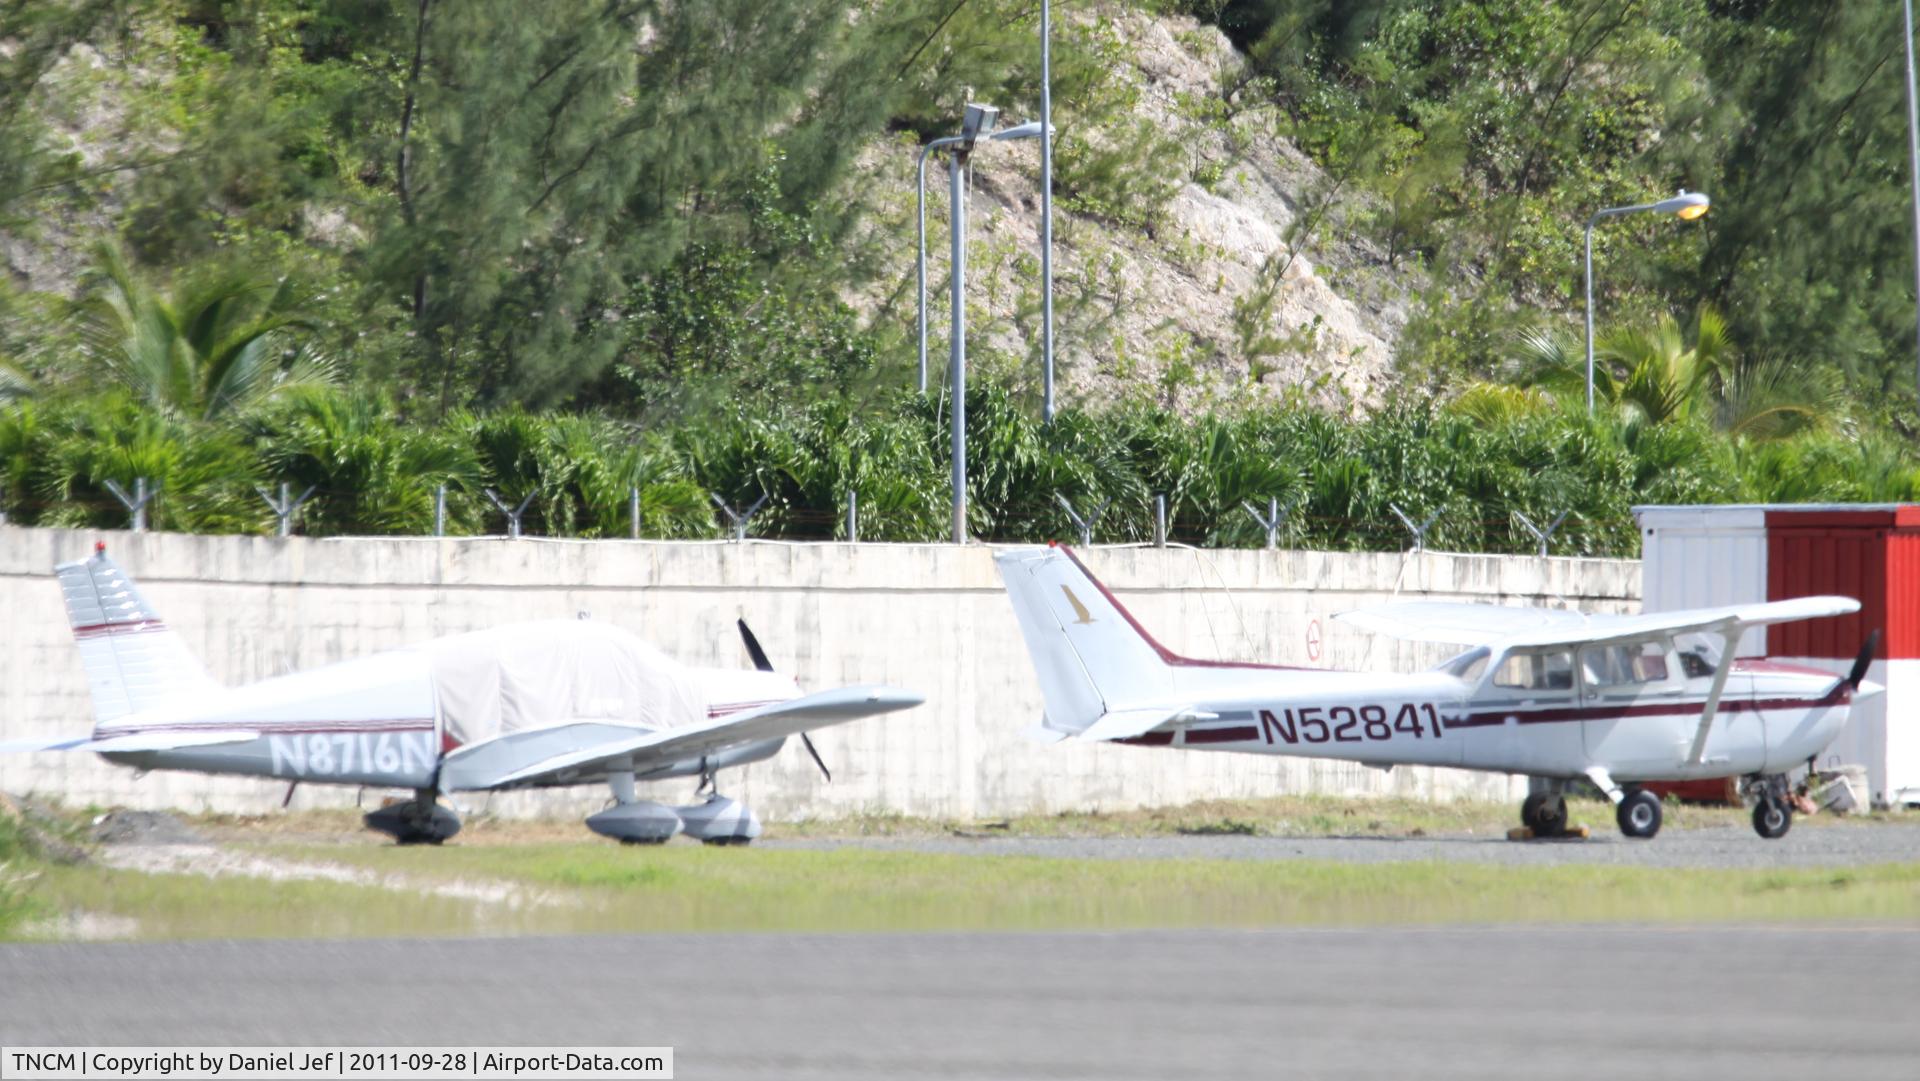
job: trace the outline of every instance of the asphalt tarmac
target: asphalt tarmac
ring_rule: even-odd
[[[1138,932],[1086,934],[680,935],[542,939],[44,944],[0,946],[0,1045],[674,1046],[679,1078],[853,1079],[1526,1078],[1561,1076],[1909,1079],[1920,1075],[1920,1035],[1912,993],[1920,962],[1920,928],[1904,927],[1603,928]]]

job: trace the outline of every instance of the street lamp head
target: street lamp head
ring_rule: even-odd
[[[997,119],[998,109],[990,105],[969,103],[965,108],[961,133],[962,139],[969,143],[992,131]]]
[[[1039,138],[1043,130],[1039,121],[1030,121],[1019,125],[992,133],[989,138],[997,141]]]
[[[1706,194],[1697,192],[1688,192],[1682,189],[1676,196],[1656,203],[1652,208],[1655,212],[1670,213],[1683,220],[1694,220],[1706,214],[1710,207],[1710,200]]]

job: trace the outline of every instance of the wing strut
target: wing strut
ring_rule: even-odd
[[[1712,722],[1746,628],[1745,624],[1735,623],[1730,630],[1723,631],[1725,646],[1704,706],[1698,729],[1687,760],[1689,765],[1701,765]]]

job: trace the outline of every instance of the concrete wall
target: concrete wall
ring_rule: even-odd
[[[0,663],[5,663],[0,741],[85,732],[92,712],[51,567],[102,540],[220,680],[247,681],[445,634],[522,619],[590,615],[630,627],[690,664],[746,665],[732,621],[746,617],[775,661],[810,689],[869,680],[921,690],[929,704],[911,712],[821,731],[815,738],[835,777],[825,784],[796,742],[773,760],[722,775],[722,788],[773,820],[873,811],[970,819],[1073,809],[1110,809],[1303,791],[1518,797],[1518,783],[1505,777],[1406,767],[1387,773],[1338,762],[1110,746],[1033,746],[1017,733],[1040,718],[1040,697],[988,549],[970,546],[440,539],[327,539],[142,535],[0,527]],[[1509,557],[1113,548],[1086,554],[1090,565],[1169,647],[1195,655],[1356,668],[1408,669],[1441,659],[1434,650],[1368,638],[1329,621],[1331,613],[1400,594],[1508,602],[1565,602],[1610,611],[1637,610],[1641,577],[1637,562]],[[264,781],[159,773],[140,778],[87,754],[0,755],[0,791],[56,793],[73,803],[260,813],[278,806],[286,788]],[[581,813],[604,805],[602,790],[492,797],[497,813]],[[301,787],[294,806],[350,806],[355,790]],[[684,802],[692,781],[658,784],[651,798]],[[1310,657],[1309,631],[1317,625],[1321,657]],[[468,809],[490,802],[479,795],[461,798]]]

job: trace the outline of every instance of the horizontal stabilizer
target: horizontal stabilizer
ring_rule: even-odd
[[[478,790],[529,784],[570,772],[589,773],[601,771],[617,759],[640,773],[654,765],[694,758],[738,745],[790,736],[812,729],[917,706],[925,700],[922,695],[897,688],[869,685],[834,689],[783,701],[695,724],[641,732],[617,739],[599,739],[556,754],[549,745],[542,757],[513,764],[495,763],[485,770],[459,769],[460,758],[479,755],[492,741],[472,745],[449,757],[442,771],[442,783],[447,789]]]
[[[149,732],[97,738],[93,735],[40,740],[0,742],[0,752],[69,751],[83,751],[99,753],[124,753],[167,750],[252,741],[261,738],[258,731],[233,729],[210,732]]]
[[[1103,715],[1093,724],[1077,734],[1077,739],[1099,741],[1121,740],[1138,736],[1169,722],[1180,721],[1188,722],[1211,719],[1216,715],[1198,711],[1188,705],[1171,709],[1163,707],[1112,711]]]

